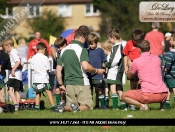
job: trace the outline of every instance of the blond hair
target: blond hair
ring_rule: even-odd
[[[111,51],[113,46],[113,42],[112,44],[109,40],[107,40],[101,44],[101,46],[103,49],[107,49],[107,50]]]
[[[20,38],[18,41],[18,44],[26,45],[26,42],[24,38]]]
[[[14,47],[14,42],[12,38],[7,38],[3,43],[2,45],[4,46],[9,45],[13,47]]]

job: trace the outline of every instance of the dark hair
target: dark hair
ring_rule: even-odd
[[[74,39],[79,38],[81,36],[83,36],[87,41],[88,37],[89,33],[90,35],[90,29],[87,27],[89,26],[83,25],[81,26],[76,30],[74,35]]]
[[[146,52],[150,51],[150,45],[149,41],[145,40],[142,40],[138,42],[138,48],[140,48],[142,52]]]
[[[138,41],[143,40],[144,36],[144,32],[140,29],[135,29],[132,31],[132,35],[131,35],[133,40]]]
[[[46,45],[44,44],[46,43],[40,42],[36,45],[36,49],[38,50],[47,49]]]
[[[109,32],[108,36],[112,38],[114,37],[118,40],[121,39],[120,33],[118,29],[113,29]]]
[[[63,47],[66,43],[67,45],[67,40],[66,39],[62,37],[59,37],[55,40],[54,45],[58,48]]]
[[[97,34],[93,33],[90,33],[88,36],[88,44],[92,44],[93,42],[97,44],[99,40],[99,36],[98,38]]]

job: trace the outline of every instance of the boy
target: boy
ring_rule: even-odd
[[[57,63],[57,62],[59,58],[61,51],[65,46],[66,48],[67,42],[67,40],[66,39],[62,37],[59,37],[55,40],[54,47],[57,48],[57,52],[55,49],[56,54],[55,52],[55,59],[56,63],[55,61],[56,65],[55,63],[56,66],[55,67],[56,69]],[[54,78],[56,79],[55,82],[56,84],[55,83],[56,89],[55,90],[56,104],[59,104],[61,100],[61,96],[59,88],[58,89],[59,86],[57,82],[56,80],[57,80],[58,79]],[[62,96],[62,99],[65,100],[65,98],[66,97]],[[63,77],[64,79],[64,73],[62,73]],[[53,53],[51,50],[51,55]]]
[[[20,95],[19,91],[23,91],[22,78],[22,65],[23,65],[21,61],[21,57],[19,53],[14,47],[14,42],[12,38],[8,38],[4,41],[3,45],[3,49],[4,47],[5,51],[7,51],[10,57],[10,61],[12,69],[11,70],[11,74],[9,75],[9,79],[7,83],[8,87],[8,93],[10,96],[13,102],[15,107],[15,111],[17,111],[19,108]]]
[[[40,109],[39,102],[40,104],[40,97],[42,92],[46,91],[47,95],[48,95],[49,101],[51,105],[51,109],[53,109],[57,106],[55,106],[51,90],[49,81],[49,77],[48,72],[50,68],[49,60],[47,56],[45,56],[45,53],[47,49],[46,45],[42,42],[39,42],[36,46],[37,50],[37,54],[34,55],[31,60],[31,68],[34,72],[33,79],[33,87],[36,93],[35,105],[35,109],[38,110]]]
[[[104,52],[107,56],[107,62],[109,62],[109,60],[111,52],[113,45],[109,40],[106,40],[105,42],[101,44],[101,46],[104,51]],[[109,105],[109,88],[107,84],[105,83],[106,87],[105,85],[105,106],[108,107]],[[107,74],[107,70],[108,70],[106,67],[106,73],[104,74]],[[106,82],[106,76],[105,78],[105,82]]]
[[[123,56],[122,51],[123,49],[121,41],[121,38],[118,30],[114,29],[109,32],[108,37],[110,42],[114,44],[113,45],[109,60],[106,64],[105,62],[105,67],[109,69],[108,72],[107,76],[107,80],[106,82],[109,86],[110,84],[110,89],[112,93],[113,107],[113,108],[118,110],[118,94],[119,96],[121,105],[122,104],[121,108],[124,109],[126,108],[126,104],[121,100],[122,90],[122,79],[124,70],[123,65]]]
[[[4,80],[6,77],[6,72],[5,71],[6,69],[11,70],[11,67],[9,55],[4,51],[2,47],[2,43],[0,41],[0,58],[2,61],[2,65],[0,71],[1,69],[0,74],[1,77],[2,75],[2,79],[0,79],[0,94],[1,98],[0,96],[0,102],[4,102],[5,104],[4,94],[5,96],[4,89],[5,84]]]
[[[102,68],[103,63],[106,62],[106,57],[103,50],[101,48],[97,48],[97,44],[99,40],[99,37],[94,33],[90,33],[88,37],[88,41],[89,47],[88,51],[89,55],[89,61],[92,66],[98,68]],[[98,75],[93,73],[89,73],[89,81],[90,79],[92,94],[93,92],[93,87],[95,87],[96,97],[96,103],[95,108],[98,108],[99,106],[99,102],[100,100],[101,108],[103,109],[107,108],[105,106],[104,97],[103,86],[104,88],[103,83],[103,73],[102,75]]]
[[[138,47],[137,48],[138,41],[139,41],[143,40],[144,36],[144,32],[142,30],[138,29],[134,29],[132,33],[132,40],[129,40],[126,45],[124,49],[123,50],[123,54],[125,55],[124,58],[124,67],[125,75],[128,71],[128,69],[131,64],[133,61],[135,59],[139,57],[140,57],[140,51]],[[130,89],[135,89],[139,88],[138,84],[139,80],[137,75],[135,75],[133,79],[130,79]],[[130,108],[131,106],[131,110],[135,110],[135,106],[131,105]]]
[[[171,48],[170,46],[170,51],[162,55],[162,60],[163,58],[165,62],[164,69],[165,74],[164,75],[164,80],[166,84],[169,89],[168,96],[165,103],[165,108],[168,109],[170,108],[170,95],[171,93],[169,92],[173,91],[174,97],[174,103],[175,101],[175,72],[174,74],[175,68],[175,34],[172,34],[171,39],[170,37],[170,42]]]

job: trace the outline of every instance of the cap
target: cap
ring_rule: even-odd
[[[165,35],[165,37],[166,37],[173,35],[169,32],[168,31]]]

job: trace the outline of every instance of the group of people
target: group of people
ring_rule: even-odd
[[[33,51],[30,56],[28,55],[27,59],[31,58],[30,64],[33,71],[33,87],[36,93],[35,106],[36,111],[40,109],[39,103],[42,92],[46,91],[51,107],[54,112],[72,111],[74,112],[96,108],[107,109],[109,106],[110,92],[112,99],[112,108],[118,110],[120,109],[125,110],[129,109],[134,110],[136,105],[142,110],[149,110],[147,104],[152,103],[160,103],[160,109],[164,110],[165,106],[169,107],[170,92],[167,87],[173,90],[175,95],[174,67],[175,53],[174,49],[175,41],[175,33],[170,38],[170,47],[168,52],[164,54],[164,48],[165,46],[163,33],[159,32],[158,30],[160,26],[159,23],[152,23],[153,30],[145,35],[144,39],[144,32],[140,29],[134,29],[131,35],[132,39],[127,42],[123,41],[119,31],[116,29],[112,29],[108,34],[108,39],[99,46],[98,47],[99,39],[98,34],[91,32],[87,25],[83,25],[76,29],[73,35],[73,39],[68,44],[66,39],[60,36],[56,40],[54,44],[50,47],[43,41],[39,39],[33,40],[29,48]],[[9,53],[11,65],[11,73],[9,77],[8,86],[8,92],[14,104],[16,110],[18,110],[20,97],[19,91],[21,90],[22,84],[21,78],[22,74],[22,61],[19,52],[14,47],[14,41],[10,38],[8,38],[1,44],[7,53]],[[126,74],[128,79],[130,80],[130,90],[123,93],[124,89],[122,82],[123,74]],[[50,66],[48,56],[52,56],[54,64],[53,69],[55,69],[54,73],[55,77],[49,80],[49,72]],[[95,108],[93,104],[93,92],[94,88],[96,93],[95,102]],[[56,98],[56,104],[53,97],[53,96],[53,90]],[[87,49],[84,45],[87,42],[89,46]],[[164,61],[161,61],[162,57]]]

